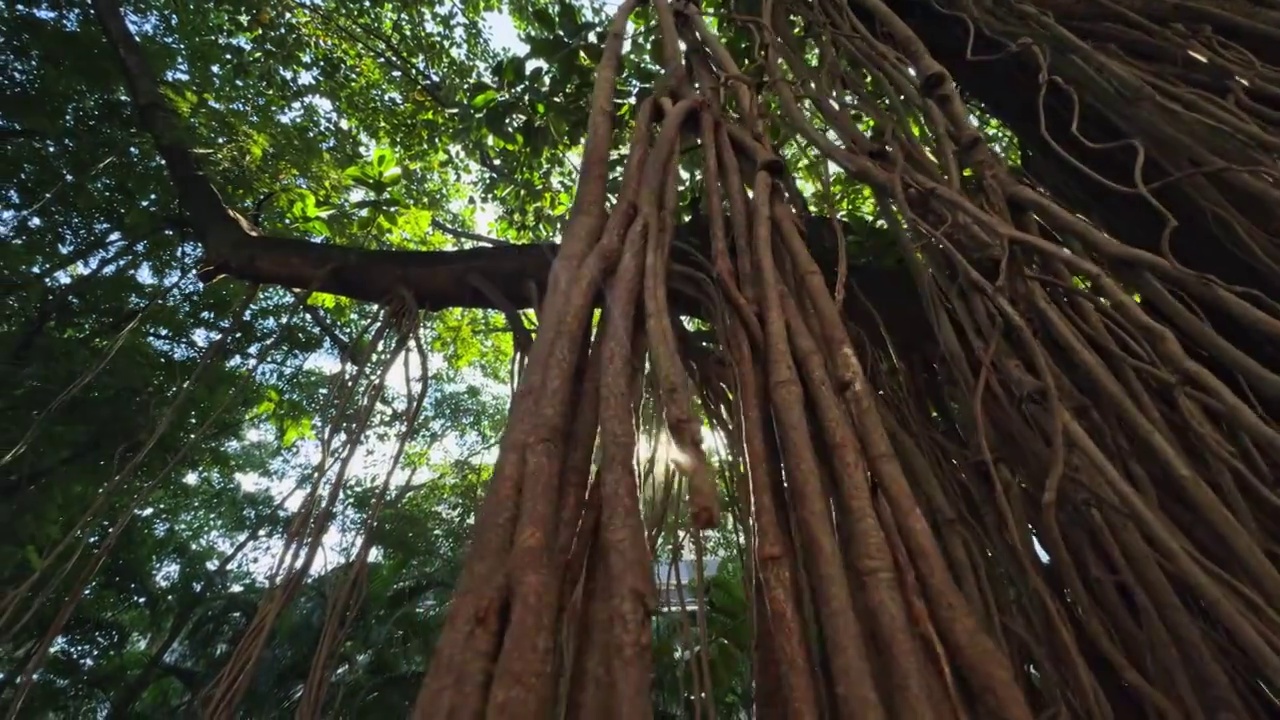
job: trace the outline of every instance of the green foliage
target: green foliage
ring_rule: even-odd
[[[200,288],[192,276],[198,258],[150,143],[140,137],[114,62],[90,13],[56,3],[27,3],[0,8],[0,138],[0,413],[0,458],[20,443],[37,417],[92,367],[102,369],[41,422],[26,448],[0,467],[1,574],[10,589],[50,562],[46,556],[100,499],[82,554],[88,560],[101,546],[107,529],[140,494],[143,499],[57,642],[23,709],[38,716],[91,717],[132,694],[126,717],[173,717],[217,671],[255,608],[290,513],[278,503],[313,460],[316,442],[331,424],[332,358],[340,351],[286,292],[265,290],[224,352],[205,370],[171,425],[131,474],[110,485],[142,447],[213,339],[227,330],[246,288],[230,283]],[[463,227],[473,223],[475,192],[464,183],[476,167],[451,148],[484,137],[465,109],[464,92],[497,58],[476,21],[492,3],[388,9],[380,4],[313,4],[285,13],[248,3],[137,3],[128,8],[149,60],[164,75],[166,95],[184,117],[186,132],[228,203],[246,212],[261,202],[265,227],[343,244],[443,247],[450,241],[430,226],[435,214]],[[503,427],[505,400],[490,382],[470,371],[434,377],[425,420],[408,448],[415,479],[399,486],[377,525],[366,612],[341,655],[355,697],[398,713],[416,688],[437,622],[414,611],[428,595],[441,607],[456,574],[486,467],[482,456]],[[303,681],[335,567],[312,579],[271,644],[272,656],[253,684],[246,710],[256,718],[283,713],[278,700]],[[7,698],[30,650],[58,611],[61,601],[44,604],[0,650],[0,691]],[[307,301],[342,339],[357,345],[368,333],[369,312],[338,297],[311,294]],[[465,358],[488,368],[480,374],[505,379],[511,341],[478,334]],[[341,509],[342,551],[370,502],[375,473],[361,471]],[[404,414],[387,409],[374,418],[384,437],[397,436]],[[55,587],[53,599],[65,597],[74,574]]]
[[[655,718],[685,718],[694,716],[695,687],[701,687],[715,704],[716,717],[745,718],[751,706],[751,612],[741,563],[731,557],[719,564],[716,573],[707,578],[702,596],[708,642],[704,645],[697,639],[698,611],[662,613],[655,618],[653,650],[656,670],[654,682]],[[705,653],[709,680],[703,680],[700,653]],[[696,588],[691,585],[686,598],[691,604],[697,601]]]

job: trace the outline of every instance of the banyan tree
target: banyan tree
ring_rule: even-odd
[[[384,310],[376,342],[404,351],[421,317],[446,308],[486,308],[508,318],[519,360],[506,425],[460,576],[410,715],[415,718],[652,718],[655,526],[641,486],[661,481],[665,514],[700,561],[705,534],[730,526],[741,542],[751,633],[751,718],[1271,718],[1280,710],[1280,161],[1280,4],[1272,0],[623,0],[602,27],[572,203],[557,242],[444,251],[354,248],[266,230],[250,207],[228,207],[188,128],[193,113],[161,84],[117,0],[93,0],[93,11],[150,148],[160,155],[201,258],[188,269],[203,282],[244,290],[234,320],[270,289],[341,296]],[[41,607],[59,608],[5,676],[11,717],[21,717],[24,697],[132,515],[128,506],[61,541],[77,547],[36,568],[0,601],[0,631],[9,637]],[[285,537],[282,572],[186,711],[213,718],[235,718],[283,609],[296,601],[342,490],[340,480],[317,481]],[[296,701],[297,717],[326,717],[337,650],[361,601],[366,546],[323,609],[325,621]],[[673,471],[656,480],[638,456],[639,426],[656,420],[670,441]],[[705,647],[696,645],[685,717],[715,717]],[[357,426],[373,404],[343,388],[333,394]],[[232,321],[202,361],[215,364],[239,326]],[[704,602],[695,602],[689,632],[706,634]]]

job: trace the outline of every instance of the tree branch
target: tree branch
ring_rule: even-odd
[[[532,282],[542,291],[558,246],[551,244],[521,245],[448,251],[399,251],[359,249],[311,242],[294,238],[247,235],[241,238],[223,240],[216,248],[217,255],[207,250],[206,261],[198,276],[206,284],[224,276],[250,282],[332,294],[381,305],[407,290],[422,310],[436,310],[447,307],[494,308],[494,303],[467,278],[477,276],[513,299],[527,283]]]
[[[473,232],[452,227],[443,223],[436,219],[432,219],[431,224],[432,227],[446,234],[462,239],[467,239],[487,245],[492,246],[501,246],[512,245],[509,242],[496,238]]]
[[[226,206],[182,137],[180,117],[167,103],[116,0],[92,0],[95,14],[118,58],[143,129],[154,139],[194,232],[206,253],[197,276],[206,283],[225,276],[249,282],[331,294],[382,305],[410,293],[421,310],[435,310],[451,307],[496,309],[494,299],[477,287],[484,286],[508,299],[525,297],[530,286],[544,297],[550,268],[559,248],[556,244],[513,245],[438,252],[367,250],[315,243],[295,238],[262,235],[254,225]],[[928,325],[910,275],[902,268],[865,266],[850,268],[848,281],[860,290],[844,307],[854,326],[875,327],[868,305],[891,311],[895,317],[885,319],[888,327],[909,330],[894,338],[895,349],[914,344],[928,334],[912,331]],[[671,261],[697,267],[680,256],[691,251],[708,254],[707,228],[688,223],[676,229],[680,239]],[[809,243],[823,269],[835,268],[838,263],[821,259],[834,248],[827,219],[816,217],[808,219]],[[704,311],[699,301],[673,288],[673,310],[696,316]],[[778,162],[774,157],[760,157],[756,163]],[[468,232],[469,239],[485,241],[483,237]],[[462,235],[451,227],[439,230]],[[513,302],[522,309],[530,302]]]
[[[183,210],[190,217],[195,233],[208,251],[223,243],[253,235],[257,232],[248,221],[225,206],[220,195],[200,168],[195,155],[183,140],[180,119],[164,98],[155,76],[144,59],[140,45],[125,21],[118,3],[113,0],[93,0],[94,12],[121,64],[127,87],[143,128],[154,140],[179,197]]]

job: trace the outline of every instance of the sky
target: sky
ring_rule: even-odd
[[[496,49],[505,50],[517,55],[522,55],[528,51],[528,47],[519,37],[509,15],[504,12],[489,12],[484,15],[484,23],[492,43]],[[479,203],[476,214],[476,231],[483,234],[493,234],[492,223],[495,217],[495,209],[490,203]]]
[[[506,13],[492,12],[485,14],[485,24],[491,39],[495,47],[508,50],[517,54],[522,54],[528,50],[528,46],[520,40],[510,18]]]

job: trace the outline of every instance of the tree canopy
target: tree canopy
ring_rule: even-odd
[[[1233,0],[630,0],[602,5],[553,0],[432,2],[44,0],[0,8],[0,377],[0,703],[9,717],[821,718],[1272,717],[1280,710],[1280,189],[1280,2]],[[520,40],[496,44],[495,26]]]

